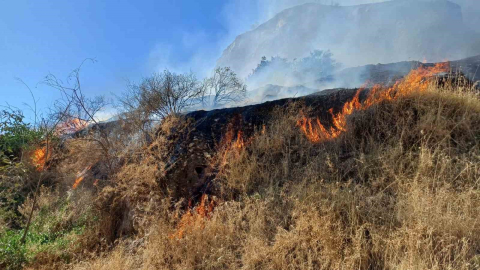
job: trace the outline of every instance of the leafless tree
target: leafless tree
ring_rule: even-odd
[[[128,94],[121,101],[125,107],[132,111],[136,111],[137,114],[142,116],[146,119],[154,118],[161,119],[172,114],[178,114],[190,107],[201,103],[202,89],[193,73],[183,74],[177,74],[166,70],[162,73],[156,73],[151,76],[146,78],[138,85],[134,84],[130,84]]]
[[[145,143],[149,143],[153,126],[156,121],[160,121],[170,115],[177,115],[189,108],[193,106],[201,104],[203,92],[202,86],[193,73],[177,74],[166,70],[161,73],[156,73],[143,79],[140,84],[128,82],[128,89],[123,96],[118,97],[119,103],[119,109],[124,112],[120,115],[124,128],[138,135],[139,130],[143,136]]]
[[[80,77],[81,68],[86,61],[96,62],[92,59],[85,59],[77,69],[73,70],[65,83],[52,74],[47,75],[45,79],[42,83],[60,91],[62,98],[56,101],[48,119],[44,119],[43,124],[45,132],[45,159],[44,163],[47,164],[51,155],[52,147],[51,147],[53,135],[61,123],[77,120],[99,126],[99,123],[96,114],[107,105],[103,97],[90,98],[86,97],[82,91]],[[93,134],[85,138],[87,140],[95,141],[101,148],[106,159],[106,164],[111,173],[112,167],[112,160],[110,151],[111,145],[107,132],[99,128],[99,134]],[[45,177],[46,166],[44,166],[40,172],[33,198],[33,204],[29,214],[26,226],[20,242],[25,243],[26,238],[31,222],[41,185]]]
[[[203,102],[206,104],[210,104],[214,107],[222,105],[233,102],[238,102],[243,100],[246,96],[246,86],[237,76],[235,72],[228,67],[219,67],[214,70],[213,76],[209,78],[204,81],[204,91]]]
[[[60,91],[62,98],[57,100],[55,104],[55,112],[57,112],[56,118],[62,119],[64,122],[72,119],[76,119],[88,122],[94,124],[98,124],[99,122],[96,116],[99,111],[108,105],[103,96],[97,96],[93,98],[86,97],[83,93],[80,78],[80,72],[83,65],[87,62],[95,62],[95,59],[85,59],[79,67],[72,71],[65,82],[62,81],[52,74],[47,75],[42,83],[52,88]],[[66,107],[66,104],[71,104],[69,110],[65,111],[62,109]]]
[[[85,59],[77,69],[73,70],[67,78],[66,82],[64,82],[52,74],[46,76],[43,84],[60,91],[62,97],[55,102],[54,107],[51,114],[53,118],[58,119],[64,123],[66,122],[79,121],[90,124],[95,127],[99,127],[100,123],[97,114],[108,105],[108,104],[103,96],[97,96],[91,99],[83,94],[80,76],[80,72],[83,65],[86,61],[95,62],[93,59]],[[111,160],[109,152],[111,146],[107,131],[100,128],[98,128],[96,133],[89,135],[86,139],[95,141],[100,145],[110,166],[111,166]]]
[[[24,245],[26,242],[26,237],[31,224],[32,219],[35,207],[38,199],[40,188],[42,184],[46,177],[46,173],[47,165],[50,161],[52,154],[51,152],[53,148],[52,145],[53,133],[56,128],[62,120],[59,118],[50,118],[46,119],[43,119],[37,128],[43,131],[44,135],[43,134],[44,139],[45,149],[43,165],[40,170],[35,188],[33,192],[33,203],[29,213],[26,225],[24,232],[20,241]],[[66,113],[71,107],[72,103],[70,101],[67,105],[66,103],[62,113]]]

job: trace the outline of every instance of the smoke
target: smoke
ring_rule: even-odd
[[[248,20],[246,27],[240,27],[244,29],[256,24],[263,23],[285,9],[308,3],[317,3],[327,5],[335,5],[346,6],[366,4],[393,1],[407,1],[405,0],[255,0],[230,0],[226,6],[225,12],[231,14],[235,14],[230,20],[240,22],[244,19]],[[480,31],[479,25],[480,19],[480,1],[476,0],[448,0],[461,6],[465,19],[465,23],[469,24],[475,30]],[[413,1],[434,2],[438,0],[406,0],[409,1]]]
[[[284,0],[278,1],[242,1],[231,1],[228,14],[231,14],[230,24],[232,29],[242,29],[244,33],[231,43],[217,63],[219,66],[229,65],[243,77],[249,77],[260,62],[262,57],[292,61],[303,58],[315,50],[332,50],[334,59],[347,67],[415,60],[419,61],[426,60],[432,62],[458,59],[480,53],[478,47],[480,36],[469,29],[472,25],[470,18],[480,18],[480,12],[473,12],[480,7],[479,1],[454,0],[459,6],[445,0],[358,1],[345,0],[329,1]],[[284,86],[293,86],[298,83],[312,88],[312,81],[323,78],[309,78],[303,81],[288,75],[281,61],[276,61],[270,70],[263,70],[262,80],[251,80],[252,86],[257,87],[267,84],[278,84]],[[470,15],[462,15],[461,8],[469,11]],[[246,22],[251,22],[254,17],[257,23],[248,26]],[[312,2],[324,5],[303,5]],[[255,9],[247,8],[253,3]],[[241,20],[246,16],[251,20]],[[377,3],[373,5],[359,5]]]
[[[401,32],[402,29],[412,29],[392,21],[399,33],[382,32],[368,38],[377,43],[377,47],[387,47],[385,51],[373,49],[369,43],[357,43],[366,33],[365,28],[373,27],[367,22],[348,21],[352,16],[356,18],[369,18],[370,7],[353,9],[343,14],[331,14],[319,13],[318,16],[328,18],[322,21],[323,25],[313,27],[305,22],[305,28],[301,34],[305,37],[317,35],[309,40],[307,45],[301,38],[294,43],[287,39],[299,33],[287,33],[285,39],[270,43],[265,42],[250,51],[240,50],[233,53],[231,57],[223,61],[221,57],[247,42],[254,42],[271,34],[275,27],[280,28],[286,23],[292,22],[280,21],[273,27],[264,32],[259,31],[257,40],[244,40],[242,44],[237,44],[236,38],[240,35],[244,36],[262,27],[279,13],[287,9],[312,2],[329,6],[346,6],[385,2],[391,2],[382,0],[226,0],[222,12],[218,16],[224,31],[211,33],[204,31],[183,33],[182,49],[192,53],[189,58],[180,59],[174,55],[177,47],[170,44],[161,43],[151,50],[149,65],[157,71],[167,68],[175,72],[193,72],[200,78],[210,75],[215,66],[230,66],[245,80],[260,62],[262,56],[271,57],[279,56],[290,61],[303,58],[315,50],[332,50],[334,59],[346,67],[360,65],[412,60],[420,60],[426,57],[428,61],[438,61],[449,57],[456,58],[467,55],[451,54],[441,59],[437,56],[455,47],[455,43],[441,47],[434,44],[427,50],[413,38],[409,38],[410,33]],[[302,81],[285,75],[285,69],[272,70],[271,74],[262,74],[266,78],[270,78],[259,83],[258,80],[249,84],[249,90],[269,84],[278,84],[290,87],[301,85],[319,89],[312,82],[319,78],[307,78]],[[461,6],[464,24],[477,31],[480,31],[480,0],[449,0]],[[430,2],[434,9],[442,0],[394,0],[392,2]],[[375,24],[383,19],[387,21],[392,19],[391,14],[377,14]],[[431,41],[441,36],[444,29],[433,29]],[[419,18],[415,23],[422,21],[423,13],[412,9],[411,14]],[[335,87],[336,85],[323,82],[322,86]],[[453,41],[464,38],[459,35],[451,38]],[[344,36],[334,34],[342,31],[349,34]],[[393,42],[384,41],[384,37],[397,40]],[[411,36],[416,38],[423,33],[415,33]],[[237,62],[242,63],[241,67],[235,66]],[[303,21],[295,21],[299,26]],[[358,12],[366,13],[359,17]],[[269,55],[265,52],[278,52]],[[323,48],[317,44],[326,44]],[[286,16],[289,20],[295,18]],[[393,18],[399,21],[403,18]],[[398,54],[398,49],[404,50]],[[443,26],[448,25],[448,21]]]
[[[370,0],[337,0],[333,1],[329,0],[229,0],[225,2],[219,18],[223,31],[215,33],[208,33],[204,31],[190,32],[185,30],[182,34],[182,44],[171,44],[163,42],[156,44],[150,52],[147,65],[149,70],[158,71],[168,69],[174,72],[181,73],[193,71],[200,78],[209,76],[216,65],[216,61],[221,56],[223,51],[234,41],[237,36],[253,29],[270,19],[283,10],[302,4],[314,2],[328,5],[341,4],[359,4],[373,2]],[[186,59],[178,56],[178,45],[182,46],[182,51],[186,51],[190,56]]]

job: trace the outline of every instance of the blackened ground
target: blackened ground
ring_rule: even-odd
[[[331,107],[336,112],[342,109],[344,103],[352,99],[358,89],[331,89],[306,96],[297,98],[289,98],[266,102],[265,103],[239,107],[220,109],[208,111],[201,110],[188,113],[186,117],[194,119],[195,130],[193,132],[194,136],[199,137],[208,142],[212,148],[220,142],[221,138],[226,132],[229,123],[233,123],[234,128],[243,132],[245,139],[252,135],[255,129],[259,129],[270,121],[273,111],[278,107],[284,107],[295,102],[300,102],[311,109],[314,114],[327,123],[331,118],[328,111]]]

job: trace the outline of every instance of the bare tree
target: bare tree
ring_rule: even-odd
[[[193,73],[177,74],[166,70],[161,73],[156,73],[143,79],[140,84],[128,82],[128,91],[122,96],[117,98],[120,104],[119,109],[124,112],[120,116],[123,124],[124,131],[139,135],[139,130],[143,136],[145,143],[149,143],[151,139],[151,133],[154,122],[160,121],[170,115],[177,115],[189,108],[193,106],[201,104],[203,92],[202,86]],[[140,142],[137,139],[136,143]]]
[[[225,104],[233,102],[238,102],[243,100],[246,96],[246,86],[237,76],[235,72],[228,67],[219,67],[214,70],[213,76],[209,78],[204,81],[204,93],[202,101],[206,104],[210,104],[214,107]]]
[[[40,188],[43,182],[46,177],[46,173],[47,165],[50,161],[52,155],[51,151],[53,150],[52,144],[53,136],[54,131],[61,121],[61,118],[51,118],[47,119],[43,119],[42,123],[40,123],[38,129],[43,131],[44,142],[45,146],[45,150],[43,164],[40,168],[40,172],[38,178],[35,189],[33,193],[33,200],[32,207],[29,213],[28,218],[24,232],[20,241],[22,244],[26,244],[26,237],[31,224],[32,219],[35,207],[38,199]],[[70,102],[66,104],[61,113],[66,113],[71,107],[72,103]]]
[[[81,68],[86,61],[96,62],[92,59],[85,59],[79,67],[71,72],[65,83],[52,74],[47,75],[43,83],[44,84],[60,91],[62,98],[56,101],[52,110],[49,118],[44,120],[42,124],[43,126],[45,142],[45,157],[44,164],[48,163],[51,155],[52,147],[52,140],[57,129],[61,123],[69,122],[73,120],[78,120],[96,125],[99,124],[96,114],[107,105],[103,97],[87,98],[82,91],[80,77]],[[106,159],[107,166],[110,171],[112,170],[112,160],[110,151],[111,145],[108,135],[104,130],[100,129],[99,136],[94,134],[84,139],[95,141],[101,148]],[[33,196],[33,201],[32,208],[29,213],[27,223],[22,237],[20,242],[25,243],[26,238],[31,222],[41,185],[45,177],[46,166],[42,166]]]
[[[138,85],[134,84],[130,84],[128,93],[120,101],[128,111],[135,111],[136,115],[148,119],[154,118],[161,119],[172,114],[178,114],[190,107],[201,103],[201,98],[203,93],[203,89],[196,78],[193,73],[183,74],[177,74],[166,70],[162,73],[156,73],[151,76],[146,78]]]
[[[100,147],[103,153],[109,171],[112,172],[113,161],[111,152],[112,144],[109,137],[108,130],[102,128],[97,117],[98,112],[105,108],[108,104],[102,95],[93,98],[89,98],[85,96],[82,90],[80,76],[80,72],[83,65],[86,61],[95,62],[93,59],[85,59],[78,68],[72,71],[68,77],[66,82],[64,82],[52,74],[47,75],[43,83],[48,86],[60,91],[62,98],[56,101],[53,116],[54,118],[61,119],[61,122],[66,123],[77,121],[90,124],[95,127],[95,131],[82,139],[96,142]]]
[[[72,71],[65,82],[62,81],[52,74],[47,75],[42,83],[52,88],[59,90],[63,97],[55,102],[55,111],[62,114],[57,114],[56,117],[65,121],[76,119],[95,124],[98,124],[98,120],[96,117],[97,113],[108,104],[102,96],[98,96],[93,98],[89,98],[85,96],[82,90],[80,78],[80,72],[83,65],[88,61],[94,63],[95,59],[85,59],[79,67]],[[66,104],[72,104],[66,112],[62,109],[66,107]]]

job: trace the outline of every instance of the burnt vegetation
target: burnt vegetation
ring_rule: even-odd
[[[143,79],[140,84],[131,84],[128,93],[119,99],[123,110],[118,120],[105,124],[98,120],[97,113],[105,104],[104,99],[89,99],[82,95],[79,68],[65,84],[51,75],[45,82],[62,92],[64,98],[48,119],[57,119],[38,127],[25,123],[20,112],[5,110],[0,115],[0,266],[6,269],[386,269],[478,269],[480,265],[480,103],[477,85],[460,73],[453,73],[446,63],[417,68],[391,86],[369,85],[362,89],[338,89],[304,97],[279,100],[249,106],[186,112],[207,101],[214,106],[243,100],[246,87],[229,68],[216,69],[211,78],[199,82],[193,74],[177,74],[166,71]]]

